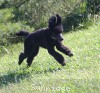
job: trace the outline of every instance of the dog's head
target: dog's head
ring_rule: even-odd
[[[62,21],[61,17],[57,14],[55,16],[51,16],[49,20],[49,29],[54,29],[56,26],[61,25]]]
[[[57,13],[56,16],[52,16],[49,20],[49,27],[51,34],[52,39],[60,41],[64,40],[63,39],[62,35],[63,29],[61,15],[60,17]]]

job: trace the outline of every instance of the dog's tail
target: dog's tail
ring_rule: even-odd
[[[16,36],[25,36],[25,37],[29,35],[30,33],[26,31],[18,31],[20,32],[16,33]]]

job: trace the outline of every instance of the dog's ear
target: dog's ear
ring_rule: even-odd
[[[60,17],[57,13],[56,15],[57,19],[57,25],[58,25],[62,23],[62,20],[61,15]]]
[[[52,16],[51,18],[50,16],[49,23],[49,28],[54,28],[56,26],[57,22],[57,17],[56,16]]]

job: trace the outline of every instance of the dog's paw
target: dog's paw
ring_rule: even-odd
[[[18,65],[21,65],[21,62],[19,60]]]
[[[66,64],[64,63],[62,63],[62,66],[66,66]]]
[[[73,53],[69,53],[68,56],[71,57],[73,56]]]
[[[21,65],[22,61],[20,60],[19,59],[18,65]]]

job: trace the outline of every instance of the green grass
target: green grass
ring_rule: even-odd
[[[70,58],[63,54],[66,60],[66,64],[68,64],[64,67],[61,67],[54,59],[54,58],[49,55],[46,50],[41,48],[39,53],[37,57],[35,58],[33,62],[32,67],[28,68],[26,66],[26,59],[21,66],[18,66],[18,57],[19,53],[23,50],[23,43],[14,44],[8,47],[2,47],[4,54],[0,54],[0,93],[100,93],[100,22],[96,24],[98,25],[93,25],[93,26],[83,30],[79,30],[75,32],[65,33],[64,36],[65,40],[63,41],[64,45],[68,46],[74,52],[74,56],[71,58]]]

